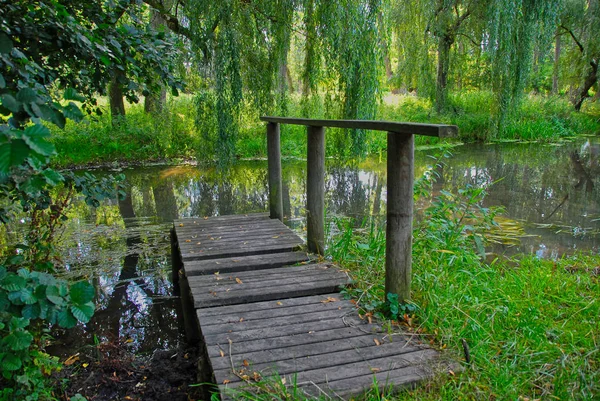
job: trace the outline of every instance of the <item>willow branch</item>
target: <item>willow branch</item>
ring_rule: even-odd
[[[570,35],[575,42],[577,46],[578,46],[581,53],[584,53],[584,47],[576,37],[572,31],[564,25],[560,25],[560,27],[570,34]]]

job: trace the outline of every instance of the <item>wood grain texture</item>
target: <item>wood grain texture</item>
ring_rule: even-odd
[[[273,123],[299,125],[318,127],[352,128],[370,130],[385,131],[400,134],[415,134],[428,136],[445,137],[456,137],[458,134],[458,127],[454,125],[436,124],[414,123],[383,121],[361,120],[326,120],[299,118],[291,118],[264,116],[259,118],[266,122]]]

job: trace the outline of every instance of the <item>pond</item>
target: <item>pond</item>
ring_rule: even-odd
[[[89,324],[66,332],[59,342],[63,347],[54,351],[66,355],[82,344],[119,340],[136,353],[148,353],[158,349],[174,348],[182,340],[183,329],[179,319],[179,299],[172,296],[169,231],[176,217],[207,216],[266,211],[268,203],[266,161],[242,161],[225,173],[212,168],[189,166],[161,166],[123,169],[128,181],[127,199],[94,209],[88,208],[83,202],[75,204],[63,238],[64,260],[68,274],[87,277],[97,285],[98,311]],[[453,148],[444,165],[436,168],[439,178],[433,193],[443,190],[455,191],[468,185],[488,187],[485,206],[499,205],[505,208],[502,218],[524,228],[526,235],[517,246],[495,248],[494,252],[535,253],[540,257],[553,258],[579,251],[599,252],[600,206],[600,139],[585,138],[559,145],[523,144],[467,145]],[[350,216],[356,218],[357,226],[365,216],[385,216],[386,161],[372,158],[355,167],[340,166],[328,159],[326,183],[326,209],[328,216]],[[283,160],[284,215],[288,216],[288,224],[302,234],[304,223],[306,166],[303,160]],[[439,150],[416,150],[415,176],[421,176]]]

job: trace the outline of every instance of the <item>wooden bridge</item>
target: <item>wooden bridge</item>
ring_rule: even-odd
[[[186,329],[189,339],[204,344],[214,382],[225,398],[231,394],[225,389],[234,389],[275,375],[288,384],[294,383],[308,395],[346,398],[362,393],[376,383],[381,388],[412,386],[444,369],[437,352],[421,344],[410,336],[392,332],[359,314],[355,305],[341,296],[339,290],[350,282],[345,271],[323,260],[324,242],[324,126],[388,130],[388,208],[386,262],[386,292],[396,293],[406,301],[410,295],[410,264],[412,217],[413,133],[442,136],[454,131],[455,127],[438,125],[336,120],[312,120],[263,117],[268,122],[270,213],[181,219],[174,222],[173,239],[173,263],[176,280],[187,310]],[[279,123],[302,124],[308,127],[307,244],[282,223],[281,170],[279,147]]]

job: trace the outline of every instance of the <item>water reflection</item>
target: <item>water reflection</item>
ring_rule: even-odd
[[[68,227],[64,246],[65,262],[70,272],[90,278],[97,284],[100,309],[88,325],[69,332],[63,343],[70,347],[82,340],[92,344],[95,335],[101,341],[118,339],[130,341],[131,348],[141,352],[174,346],[181,338],[182,330],[177,318],[178,299],[171,297],[169,231],[172,220],[179,217],[206,216],[266,211],[268,203],[266,161],[240,162],[225,174],[216,170],[189,166],[138,168],[124,170],[130,187],[126,199],[94,210],[81,203],[76,205]],[[541,257],[554,257],[578,250],[598,251],[599,209],[600,190],[598,157],[600,145],[595,138],[561,146],[527,145],[481,145],[456,148],[446,165],[438,167],[439,180],[434,187],[434,193],[444,189],[455,191],[468,185],[489,186],[485,206],[500,205],[505,207],[507,218],[522,221],[531,237],[524,238],[519,246],[505,251],[534,253]],[[326,181],[326,208],[328,216],[340,215],[355,217],[358,225],[364,216],[382,216],[385,212],[386,184],[385,161],[372,159],[353,167],[342,166],[328,161]],[[292,226],[302,233],[305,200],[306,162],[288,160],[283,163],[283,196],[284,212]],[[421,176],[435,151],[416,152],[416,175]]]

